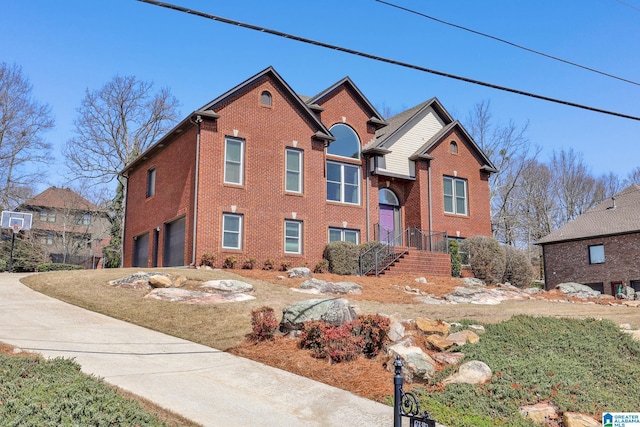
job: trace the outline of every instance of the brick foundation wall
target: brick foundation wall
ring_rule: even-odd
[[[543,245],[545,269],[545,283],[546,289],[552,289],[559,284],[565,282],[575,282],[583,284],[592,284],[603,283],[604,293],[613,294],[612,283],[620,282],[624,285],[629,285],[631,281],[640,280],[640,233],[633,233],[624,235],[613,236],[568,242],[551,243]],[[605,262],[601,264],[589,264],[589,246],[604,244]]]

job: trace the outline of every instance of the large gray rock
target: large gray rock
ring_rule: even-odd
[[[280,326],[280,331],[285,332],[301,329],[304,322],[308,321],[321,320],[336,325],[338,325],[355,320],[357,316],[354,309],[350,304],[348,300],[341,298],[335,298],[331,299],[314,299],[297,302],[283,309],[283,317]]]
[[[436,362],[418,346],[405,346],[401,344],[397,344],[390,347],[387,352],[389,359],[387,363],[387,369],[391,371],[395,370],[394,361],[398,355],[403,363],[402,373],[405,381],[409,383],[417,379],[429,379],[434,375]]]
[[[492,372],[488,365],[480,361],[473,360],[465,363],[461,365],[457,373],[454,374],[443,380],[444,384],[460,383],[473,384],[481,384],[490,380],[492,376]]]
[[[361,291],[361,286],[353,282],[329,282],[314,278],[307,280],[300,284],[300,289],[315,291],[315,293],[328,294],[359,294]]]
[[[573,282],[566,282],[566,283],[557,284],[556,288],[567,295],[577,297],[582,299],[593,298],[598,298],[601,294],[600,292],[593,289],[589,286]]]
[[[253,291],[253,286],[247,283],[237,280],[212,280],[204,282],[199,286],[206,290],[213,290],[222,292],[235,293],[249,292]]]
[[[291,269],[287,271],[289,277],[292,278],[308,278],[312,277],[312,274],[310,269],[306,267],[297,267]]]

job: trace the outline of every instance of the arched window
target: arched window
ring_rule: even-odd
[[[456,142],[455,141],[451,141],[450,144],[450,153],[454,154],[458,154],[458,146]]]
[[[272,105],[272,95],[267,91],[263,91],[261,94],[261,96],[260,101],[262,105],[271,107]]]
[[[339,156],[358,159],[360,158],[360,142],[357,134],[350,126],[343,124],[337,124],[331,127],[330,132],[337,139],[331,143],[327,149],[327,153]]]
[[[399,202],[397,197],[394,192],[386,188],[383,188],[379,190],[379,203],[382,204],[394,206],[399,206]]]

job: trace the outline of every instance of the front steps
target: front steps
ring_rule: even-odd
[[[451,263],[450,254],[446,253],[427,252],[423,252],[415,250],[410,250],[379,274],[387,276],[411,275],[416,276],[430,276],[451,277]]]

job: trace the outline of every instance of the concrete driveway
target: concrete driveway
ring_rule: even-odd
[[[0,273],[0,341],[48,357],[74,358],[81,366],[83,371],[102,378],[107,382],[152,401],[159,405],[205,426],[340,426],[344,425],[373,426],[393,426],[393,408],[359,397],[348,392],[211,348],[153,331],[70,305],[35,292],[19,282],[20,274]]]

